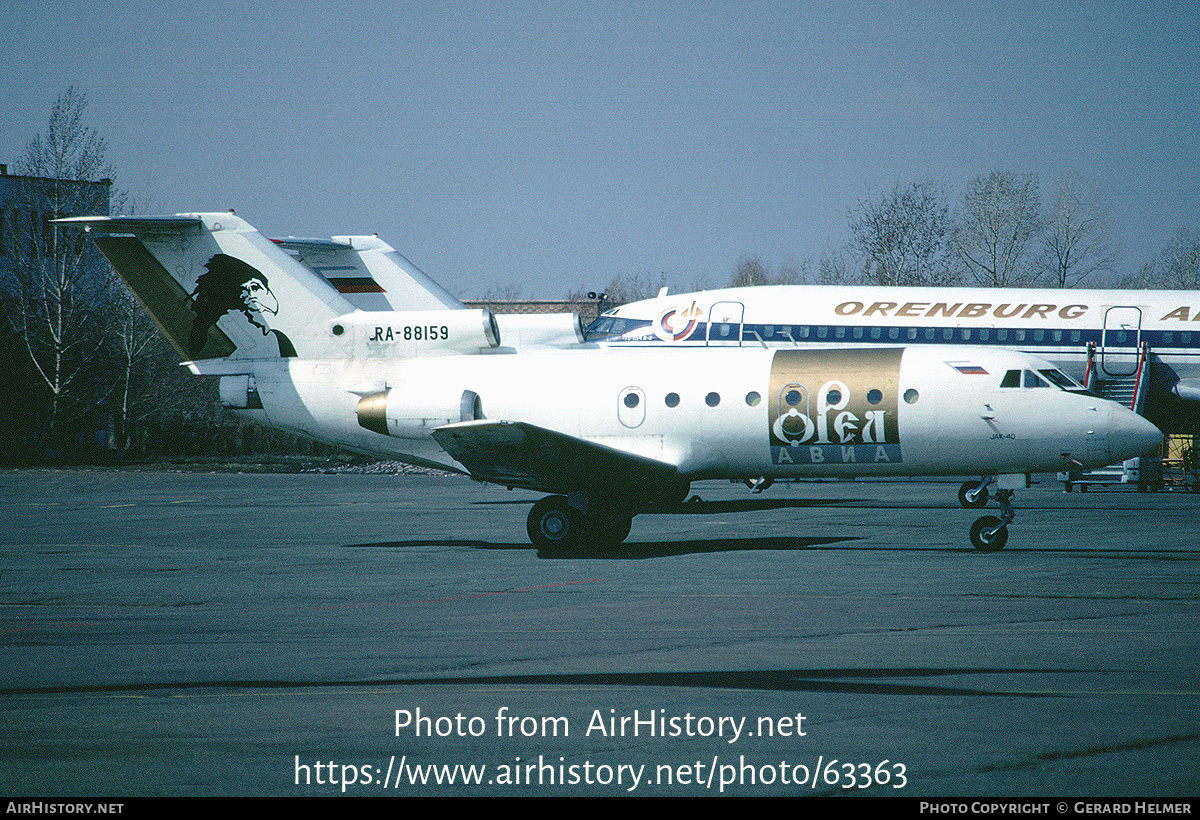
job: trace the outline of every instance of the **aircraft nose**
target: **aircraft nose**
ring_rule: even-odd
[[[1149,455],[1161,445],[1163,434],[1156,426],[1143,417],[1123,407],[1116,407],[1110,416],[1109,435],[1109,450],[1114,463],[1141,456]]]

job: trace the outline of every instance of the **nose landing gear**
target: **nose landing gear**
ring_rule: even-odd
[[[958,494],[960,505],[965,508],[981,508],[986,506],[989,498],[988,486],[996,480],[988,475],[977,482],[971,481],[964,482],[960,487]]]
[[[1007,489],[997,491],[997,500],[1001,509],[1001,516],[984,516],[976,520],[970,529],[970,540],[975,549],[984,552],[998,551],[1006,545],[1008,538],[1008,525],[1015,517],[1015,511],[1011,502],[1014,491]]]

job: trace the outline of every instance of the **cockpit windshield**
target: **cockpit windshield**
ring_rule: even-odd
[[[1088,393],[1089,391],[1068,375],[1057,369],[1043,369],[1038,371],[1028,370],[1008,370],[1002,378],[1000,386],[1004,388],[1040,388],[1054,386],[1069,392]]]
[[[590,342],[595,341],[602,341],[623,336],[631,331],[650,326],[648,321],[635,319],[609,316],[601,316],[587,326],[584,332],[585,340]]]

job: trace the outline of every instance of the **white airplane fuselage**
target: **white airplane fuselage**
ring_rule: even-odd
[[[1150,355],[1146,415],[1168,432],[1200,432],[1200,293],[1188,291],[1078,290],[840,286],[795,286],[734,288],[664,296],[625,305],[606,312],[588,328],[587,339],[609,345],[708,347],[739,346],[777,347],[866,346],[879,345],[1005,347],[1038,355],[1082,382],[1090,373],[1103,379],[1133,376],[1143,345]]]
[[[1140,453],[1158,435],[1150,425],[1110,401],[1053,386],[1001,388],[1005,372],[1046,369],[1049,364],[1004,349],[912,348],[866,350],[585,350],[514,354],[433,356],[397,362],[349,360],[256,362],[254,374],[265,418],[273,425],[369,453],[461,470],[461,466],[429,436],[436,428],[461,422],[462,396],[466,391],[478,398],[478,419],[516,419],[630,454],[671,464],[686,479],[877,475],[923,475],[1051,471],[1070,467],[1071,459],[1099,465]],[[364,427],[359,407],[364,397],[347,389],[360,383],[386,388],[388,398],[381,412],[388,434]]]

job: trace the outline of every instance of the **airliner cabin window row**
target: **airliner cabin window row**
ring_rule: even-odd
[[[1191,347],[1194,343],[1194,332],[1149,330],[1133,331],[1115,329],[1073,330],[1033,328],[959,327],[954,328],[840,325],[747,325],[743,326],[743,340],[758,338],[768,342],[847,340],[885,342],[930,342],[996,344],[1029,344],[1041,346],[1080,345],[1090,342],[1100,345],[1134,348],[1144,341],[1151,347]],[[650,329],[652,322],[616,317],[600,317],[589,325],[585,332],[587,341],[603,341]],[[698,323],[686,341],[703,343],[707,338],[737,341],[737,323],[714,323],[711,338],[704,323]]]

